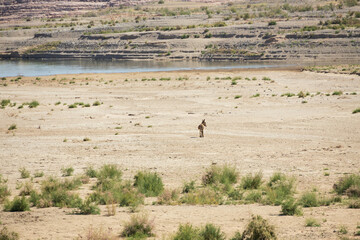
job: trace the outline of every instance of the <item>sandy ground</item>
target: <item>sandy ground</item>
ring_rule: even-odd
[[[19,168],[24,167],[32,172],[44,171],[45,175],[61,176],[61,168],[71,166],[75,169],[75,174],[81,174],[88,165],[98,167],[110,163],[119,164],[124,171],[124,179],[131,179],[138,170],[151,170],[160,174],[167,188],[180,188],[184,182],[193,179],[199,183],[203,172],[212,164],[230,164],[236,166],[241,175],[262,171],[266,180],[277,170],[297,177],[299,193],[316,188],[322,193],[330,192],[334,183],[345,173],[359,173],[360,159],[360,115],[351,112],[360,106],[360,76],[312,73],[293,70],[244,70],[103,74],[69,75],[42,77],[40,81],[33,78],[23,78],[17,83],[8,81],[8,87],[0,86],[0,99],[9,99],[17,104],[37,100],[41,104],[35,109],[11,107],[0,110],[0,174],[7,178],[14,197],[18,192],[15,184],[26,180],[20,179]],[[156,238],[160,239],[174,232],[180,223],[189,222],[197,226],[212,223],[219,225],[229,238],[237,230],[242,231],[252,214],[260,214],[276,226],[276,231],[281,239],[339,239],[339,226],[344,225],[349,229],[348,237],[353,235],[360,220],[360,210],[339,205],[304,209],[304,216],[280,216],[280,207],[259,205],[193,206],[153,206],[150,198],[142,209],[154,219]],[[48,208],[19,213],[0,212],[0,220],[3,226],[19,233],[22,239],[72,239],[86,232],[90,225],[109,227],[114,234],[118,234],[131,214],[128,208],[118,208],[115,216],[107,217],[105,207],[101,206],[102,214],[98,216],[85,216],[71,215],[71,209]],[[76,102],[92,103],[99,100],[103,105],[71,109],[66,106]],[[279,95],[289,92],[297,94],[300,90],[314,95],[303,99],[296,97],[287,98]],[[321,227],[315,228],[304,227],[307,217],[314,217],[322,222]],[[208,125],[203,139],[199,138],[197,126],[205,118]],[[237,80],[237,85],[231,85],[231,81],[220,78],[241,76],[244,80]],[[324,95],[340,90],[344,92],[342,96]],[[17,125],[15,132],[7,130],[12,123]],[[159,81],[160,77],[171,77],[171,81]],[[156,78],[157,81],[140,81],[144,78]],[[262,81],[265,76],[274,81]],[[186,76],[189,80],[175,80]],[[250,97],[258,92],[260,97]],[[258,79],[248,81],[244,77]],[[243,95],[238,99],[233,99],[237,95]],[[83,141],[87,136],[91,141]],[[354,91],[358,95],[350,95]]]

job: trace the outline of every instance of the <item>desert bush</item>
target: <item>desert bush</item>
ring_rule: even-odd
[[[352,113],[353,114],[359,113],[360,112],[360,108],[355,109]]]
[[[351,208],[356,209],[360,209],[360,199],[351,199],[349,202],[348,207]]]
[[[266,185],[266,201],[271,204],[279,205],[286,199],[290,197],[294,194],[295,190],[295,178],[293,177],[286,176],[285,174],[281,173],[274,173],[270,178],[269,182]]]
[[[269,26],[273,26],[277,24],[277,22],[275,21],[272,21],[268,22],[268,24]]]
[[[244,191],[242,191],[238,188],[233,188],[228,191],[227,192],[228,197],[233,200],[241,200],[243,199]]]
[[[111,164],[105,164],[107,165],[103,165],[99,170],[97,176],[101,181],[101,179],[105,179],[107,178],[117,180],[121,180],[122,172],[118,167],[117,165]]]
[[[21,190],[20,191],[19,195],[22,196],[31,195],[29,194],[33,191],[34,187],[32,182],[30,181],[26,181],[24,185],[23,185]]]
[[[236,99],[238,99],[242,97],[242,95],[237,95],[233,98]]]
[[[2,175],[0,173],[0,203],[4,203],[3,202],[7,197],[11,195],[11,193],[6,183],[7,183],[7,180],[3,179]]]
[[[44,172],[42,171],[38,171],[34,173],[34,177],[36,178],[43,177],[44,176]]]
[[[225,236],[224,232],[221,231],[220,227],[217,227],[212,224],[206,224],[200,231],[200,235],[201,239],[208,240],[225,240]]]
[[[35,100],[34,100],[28,104],[29,108],[37,108],[35,107],[39,106],[39,102]]]
[[[340,178],[338,182],[334,184],[333,188],[337,194],[342,195],[340,194],[345,194],[349,196],[350,197],[359,197],[360,195],[360,175],[358,174],[352,174],[344,177]]]
[[[19,234],[15,232],[13,232],[7,229],[7,227],[3,227],[0,232],[0,240],[18,240],[19,238]]]
[[[245,200],[249,203],[253,203],[255,202],[260,203],[262,200],[262,192],[258,190],[256,190],[248,192],[246,196],[245,195]]]
[[[134,179],[135,179],[134,186],[138,188],[139,192],[143,193],[144,195],[148,197],[153,196],[151,197],[157,196],[163,192],[164,188],[161,178],[155,173],[139,171],[135,176]]]
[[[99,102],[99,101],[95,101],[93,104],[93,106],[98,106],[102,104]]]
[[[347,227],[344,225],[340,225],[339,230],[338,232],[342,234],[347,234],[348,232]]]
[[[268,240],[273,240],[277,239],[274,226],[269,224],[267,220],[263,219],[261,216],[257,215],[258,216],[252,216],[252,218],[246,227],[243,233],[242,234],[241,239],[252,240],[261,240],[259,239]]]
[[[185,182],[182,190],[182,193],[188,193],[195,190],[195,181],[191,181],[189,182]]]
[[[302,212],[300,208],[299,209],[299,205],[294,198],[290,198],[286,200],[281,204],[281,213],[284,215],[291,215],[291,216],[295,215],[299,216],[302,215]]]
[[[74,213],[76,213],[84,215],[96,215],[100,214],[100,208],[92,202],[90,198],[88,198],[78,206],[78,208],[79,210]]]
[[[240,184],[243,189],[257,189],[261,186],[262,182],[262,178],[263,176],[262,172],[258,172],[253,176],[252,174],[248,174],[241,179],[241,184]]]
[[[78,194],[70,193],[69,190],[73,190],[79,187],[82,183],[80,178],[75,178],[70,180],[66,178],[63,182],[58,179],[53,177],[50,177],[45,180],[41,182],[41,192],[37,197],[35,193],[31,193],[30,196],[33,194],[33,198],[39,200],[35,203],[37,207],[48,207],[52,206],[61,207],[79,207],[82,201]]]
[[[335,91],[331,94],[334,95],[342,95],[344,93],[341,91]]]
[[[74,172],[74,168],[72,167],[66,167],[68,168],[63,168],[61,169],[62,175],[63,177],[72,176],[73,172]]]
[[[17,129],[17,125],[15,124],[14,124],[10,125],[10,127],[8,129],[9,131]]]
[[[214,190],[209,188],[204,188],[206,189],[199,189],[196,191],[191,192],[183,195],[180,201],[183,203],[193,205],[202,205],[213,204],[217,205],[221,203],[222,203],[222,196]]]
[[[174,189],[175,190],[171,190],[165,189],[162,194],[158,197],[158,204],[163,205],[161,204],[173,205],[178,203],[179,195],[178,191]]]
[[[302,206],[305,207],[318,207],[320,205],[319,203],[317,194],[314,192],[307,192],[303,193],[299,201]]]
[[[207,171],[203,177],[202,178],[202,182],[204,186],[218,183],[225,184],[233,184],[237,182],[238,177],[238,173],[235,168],[236,167],[232,167],[225,165],[221,167],[215,166],[213,166],[209,169]]]
[[[178,230],[175,234],[172,239],[173,240],[201,240],[200,233],[199,229],[195,227],[194,228],[191,224],[187,223],[188,224],[180,225],[179,226]]]
[[[11,103],[10,99],[3,99],[0,104],[2,109],[3,109],[8,105]]]
[[[321,225],[319,221],[313,218],[309,218],[305,219],[305,226],[308,227],[320,227]]]
[[[14,201],[5,201],[4,207],[4,211],[16,212],[21,211],[28,211],[30,210],[30,206],[28,201],[26,197],[24,196],[20,197],[16,196],[13,200]]]
[[[253,95],[252,94],[251,98],[260,97],[260,94],[258,93]]]
[[[121,234],[124,237],[140,238],[144,238],[154,236],[153,231],[154,225],[153,227],[153,222],[149,220],[148,215],[144,214],[140,214],[138,215],[132,215],[130,221],[126,223],[123,230]]]
[[[87,167],[85,171],[85,175],[91,178],[96,178],[98,173],[97,172],[92,166],[88,166],[90,167]]]
[[[21,177],[21,178],[26,179],[24,178],[29,178],[30,176],[30,172],[28,170],[27,171],[25,167],[21,168],[19,170]]]
[[[288,93],[281,94],[281,97],[285,96],[288,97],[292,97],[296,95],[293,93],[288,92]]]
[[[114,234],[113,234],[110,227],[106,229],[102,226],[95,228],[92,226],[91,226],[86,230],[86,234],[84,236],[80,235],[76,238],[74,239],[79,240],[85,239],[88,240],[116,240],[119,238]]]
[[[129,182],[122,183],[115,180],[106,180],[109,182],[104,182],[96,188],[96,191],[90,195],[91,200],[98,203],[103,205],[108,204],[117,203],[121,206],[125,206],[136,207],[144,202],[144,196],[138,192],[138,190]]]

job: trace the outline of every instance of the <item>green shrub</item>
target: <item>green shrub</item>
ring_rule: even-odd
[[[33,191],[34,187],[32,182],[30,181],[26,181],[23,185],[21,190],[20,191],[19,195],[21,196],[25,196],[30,195],[31,192]]]
[[[24,178],[29,178],[30,176],[30,172],[23,167],[24,168],[20,168],[19,171],[21,175],[21,178],[26,179]]]
[[[339,228],[339,231],[338,232],[342,234],[347,234],[348,232],[347,227],[345,225],[341,225]]]
[[[277,24],[277,22],[275,21],[272,21],[268,22],[268,24],[269,26],[273,26]]]
[[[11,103],[10,99],[3,99],[0,104],[2,109],[3,109],[8,105]]]
[[[90,167],[87,167],[85,171],[85,175],[91,178],[96,178],[98,173],[97,172],[92,166],[88,166]]]
[[[34,173],[34,177],[36,178],[43,177],[44,176],[44,172],[42,171],[38,171]]]
[[[117,180],[121,180],[122,172],[118,167],[117,165],[111,164],[106,164],[108,165],[104,165],[99,169],[98,174],[98,176],[99,180],[108,178],[111,179]]]
[[[67,168],[63,168],[61,169],[62,175],[63,177],[72,176],[72,175],[74,171],[73,167],[69,167]]]
[[[121,236],[125,237],[140,238],[145,238],[149,237],[154,236],[153,232],[153,222],[149,220],[148,216],[144,214],[139,214],[141,215],[132,215],[130,220],[129,222],[125,224],[124,228],[121,234]]]
[[[348,207],[351,208],[356,209],[360,209],[360,199],[353,199],[351,200],[350,201]]]
[[[296,95],[293,93],[287,92],[289,93],[285,93],[281,95],[281,97],[285,96],[288,97],[292,97]]]
[[[202,239],[207,240],[225,240],[225,234],[222,232],[221,231],[220,227],[217,227],[212,224],[206,224],[200,231],[200,235]]]
[[[305,221],[305,226],[308,227],[320,227],[321,225],[318,220],[317,220],[313,218],[307,218]]]
[[[29,108],[36,108],[39,104],[39,102],[35,100],[34,100],[28,104]]]
[[[183,190],[182,188],[182,193],[187,193],[191,192],[195,190],[195,181],[189,181],[191,182],[184,183]]]
[[[300,208],[299,209],[299,205],[294,198],[290,198],[286,200],[281,204],[281,213],[284,215],[291,215],[291,216],[295,215],[299,216],[302,215],[302,212]]]
[[[225,165],[221,167],[216,166],[212,166],[205,174],[202,178],[202,181],[203,185],[210,185],[218,183],[227,184],[233,184],[237,182],[238,177],[238,173],[235,168],[236,167],[232,167]]]
[[[336,183],[335,183],[333,187],[336,193],[340,195],[343,194],[345,194],[349,196],[350,197],[359,197],[360,195],[360,175],[358,174],[350,174],[352,175],[348,175],[342,178]]]
[[[238,99],[242,97],[242,95],[237,95],[233,98],[236,99]]]
[[[209,188],[204,188],[206,189],[199,189],[196,191],[191,192],[184,194],[180,201],[183,203],[193,205],[206,205],[213,204],[217,205],[221,203],[222,203],[222,196],[214,190]]]
[[[258,172],[253,176],[252,174],[248,174],[241,179],[241,187],[244,189],[257,189],[261,186],[262,182],[262,178],[263,176],[262,172]]]
[[[335,91],[331,94],[334,95],[342,95],[344,93],[341,91]]]
[[[318,199],[317,194],[314,192],[307,192],[303,193],[299,201],[302,206],[305,207],[318,207],[320,205]]]
[[[9,131],[17,129],[17,125],[16,124],[12,124],[8,129]]]
[[[269,181],[266,186],[266,201],[271,204],[279,205],[286,199],[287,199],[293,195],[295,191],[295,178],[293,177],[289,177],[282,173],[274,173],[271,177]]]
[[[242,238],[240,239],[253,240],[261,240],[259,239],[273,240],[277,239],[275,231],[275,227],[269,224],[267,220],[263,219],[261,216],[257,215],[258,216],[252,216],[252,218],[246,227],[243,233],[242,234]]]
[[[135,179],[134,186],[138,188],[140,192],[144,194],[148,197],[153,196],[157,196],[163,192],[164,188],[161,178],[155,173],[139,171],[135,176],[134,179]]]
[[[360,112],[360,108],[355,109],[352,113],[352,114],[359,113]]]
[[[262,192],[257,190],[253,191],[251,191],[245,196],[245,200],[248,202],[253,203],[255,202],[260,203],[262,200]]]
[[[4,207],[4,211],[16,212],[21,211],[28,211],[30,210],[30,206],[28,201],[26,197],[24,196],[20,197],[16,197],[12,200],[14,201],[9,201],[5,202]]]
[[[35,192],[30,194],[30,199],[34,199],[33,205],[35,201],[37,207],[48,207],[52,206],[59,207],[78,207],[82,202],[81,198],[76,194],[68,192],[71,190],[77,189],[82,183],[80,178],[75,178],[71,180],[67,179],[63,181],[53,177],[50,177],[45,180],[41,182],[41,194],[36,194]]]
[[[7,227],[3,227],[0,232],[0,240],[18,240],[19,238],[19,234],[15,232],[13,232],[7,229]]]
[[[172,190],[165,189],[162,194],[158,197],[158,204],[162,205],[164,204],[169,205],[173,205],[178,204],[179,197],[179,193],[176,189]]]
[[[0,203],[3,203],[6,198],[11,195],[11,193],[9,189],[8,188],[7,184],[5,183],[8,181],[3,179],[1,173],[0,175]]]
[[[202,238],[200,236],[200,232],[198,228],[192,226],[192,225],[188,223],[184,225],[179,225],[178,231],[175,234],[172,239],[173,240],[202,240]]]
[[[83,203],[82,202],[78,208],[79,210],[77,212],[78,214],[87,215],[96,215],[100,214],[100,208],[93,203],[90,199],[91,198],[87,198]]]
[[[99,101],[95,101],[93,104],[93,106],[98,106],[102,104],[99,102]]]

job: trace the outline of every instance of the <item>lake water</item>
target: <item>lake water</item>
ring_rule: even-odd
[[[41,76],[61,74],[97,73],[115,73],[138,72],[166,71],[183,70],[203,70],[220,69],[243,68],[267,68],[286,67],[292,65],[287,65],[263,64],[227,62],[208,62],[176,61],[170,62],[148,61],[122,61],[100,60],[80,60],[0,60],[0,77],[29,76]]]

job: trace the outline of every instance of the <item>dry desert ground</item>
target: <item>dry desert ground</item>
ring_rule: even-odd
[[[241,176],[261,171],[265,182],[275,171],[296,177],[297,183],[296,196],[306,191],[316,190],[320,194],[333,194],[333,184],[346,174],[360,173],[360,114],[351,113],[360,106],[360,75],[306,72],[295,69],[189,71],[110,74],[90,74],[26,77],[13,81],[7,78],[7,86],[0,86],[0,99],[10,99],[16,106],[0,109],[0,174],[6,179],[11,193],[10,199],[19,194],[21,184],[30,180],[20,178],[19,168],[26,168],[32,175],[38,171],[44,172],[44,177],[32,179],[35,188],[39,188],[41,181],[50,176],[61,177],[61,168],[74,167],[74,176],[81,175],[88,166],[99,168],[105,164],[116,164],[123,170],[123,179],[131,180],[139,170],[155,172],[161,177],[166,189],[181,189],[185,181],[195,180],[197,185],[201,185],[201,178],[212,165],[219,166],[227,165],[235,167]],[[260,215],[274,225],[279,239],[339,239],[343,237],[358,239],[354,234],[360,224],[360,209],[352,209],[342,203],[303,209],[303,216],[281,216],[281,206],[265,205],[260,203],[211,205],[153,205],[157,198],[147,198],[134,214],[128,207],[117,207],[115,216],[107,216],[106,206],[100,205],[101,215],[74,215],[71,208],[36,208],[23,212],[0,212],[1,225],[20,234],[20,239],[71,239],[85,235],[90,226],[97,227],[101,226],[118,236],[131,215],[146,212],[154,222],[155,239],[166,239],[177,230],[179,224],[190,223],[196,226],[212,223],[221,227],[229,239],[237,231],[242,231],[253,214]],[[97,180],[91,179],[89,183],[82,185],[77,191],[83,199],[92,191],[91,186]],[[305,227],[305,219],[312,217],[320,221],[321,227]],[[205,138],[199,138],[197,125],[206,118]],[[41,104],[35,108],[18,108],[21,104],[35,100]],[[90,107],[68,108],[76,102],[90,103]],[[303,99],[296,96],[300,91],[310,94]],[[344,225],[349,232],[342,235],[338,230]],[[286,93],[295,93],[294,97],[280,96]],[[7,130],[12,124],[16,124],[16,130]],[[92,106],[95,101],[101,102],[100,106]],[[336,91],[342,91],[342,95],[332,95]],[[170,80],[160,81],[162,77]]]

